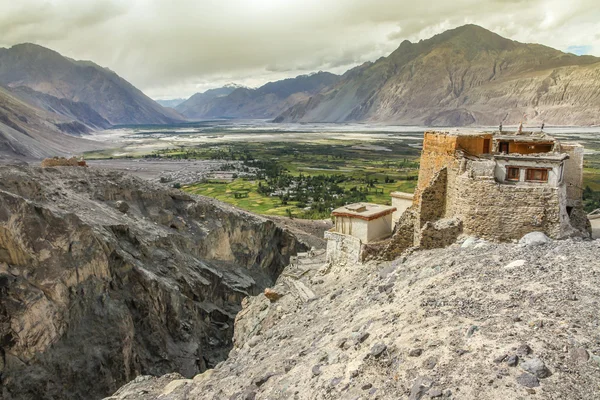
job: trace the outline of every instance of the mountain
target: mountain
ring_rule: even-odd
[[[340,76],[326,72],[319,72],[308,75],[303,75],[293,78],[268,83],[256,89],[241,87],[234,88],[228,87],[211,90],[193,96],[185,102],[176,107],[176,110],[188,118],[193,119],[216,118],[273,118],[288,108],[331,85],[335,84]]]
[[[185,101],[187,100],[183,98],[175,98],[177,99],[159,100],[154,100],[163,107],[174,108]]]
[[[225,97],[232,93],[236,89],[246,87],[235,85],[226,85],[220,88],[210,89],[204,92],[195,94],[174,108],[184,116],[193,115],[200,115],[205,112],[204,110],[212,106],[211,101],[218,98]]]
[[[80,122],[39,108],[18,97],[8,89],[0,86],[0,159],[36,159],[59,155],[68,155],[79,154],[86,150],[92,150],[100,147],[98,143],[74,137],[84,134],[89,133],[89,128]]]
[[[107,129],[112,125],[94,110],[86,103],[69,100],[65,98],[59,98],[43,93],[35,91],[25,86],[18,86],[18,87],[10,89],[11,93],[30,104],[47,111],[53,113],[78,121],[90,128],[96,130]]]
[[[415,43],[405,41],[389,56],[353,69],[344,74],[337,84],[291,107],[276,118],[277,122],[337,122],[358,121],[441,126],[517,124],[526,113],[528,121],[560,125],[584,125],[600,123],[600,58],[589,56],[578,56],[536,44],[526,44],[506,39],[479,26],[466,25]]]
[[[13,88],[24,86],[37,92],[78,103],[86,103],[89,107],[112,125],[129,124],[166,124],[176,122],[183,118],[173,110],[162,107],[115,73],[88,61],[78,61],[65,57],[54,51],[34,44],[19,44],[8,49],[0,48],[0,84]],[[40,99],[38,95],[33,96],[45,103],[47,99]]]

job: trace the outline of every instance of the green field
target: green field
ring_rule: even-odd
[[[263,176],[251,179],[237,178],[231,182],[211,180],[181,187],[191,193],[209,196],[250,211],[267,215],[294,216],[305,218],[327,218],[332,208],[345,204],[345,200],[361,196],[361,200],[383,204],[390,204],[392,191],[412,192],[416,186],[418,171],[417,159],[419,151],[407,145],[396,142],[377,144],[390,151],[375,150],[368,148],[356,148],[358,142],[329,140],[310,144],[302,143],[277,142],[269,144],[228,143],[211,147],[197,146],[186,151],[180,149],[164,150],[154,153],[159,157],[242,160],[249,166],[257,165],[267,173]],[[311,189],[314,193],[326,192],[335,188],[339,193],[337,198],[331,200],[326,193],[320,201],[309,202],[284,199],[286,197],[269,195],[260,192],[260,186],[266,187],[276,185],[278,180],[285,179],[294,181],[313,177]],[[247,192],[247,197],[239,198],[236,193]],[[320,180],[334,179],[335,183]],[[314,207],[316,203],[321,203],[318,207]]]

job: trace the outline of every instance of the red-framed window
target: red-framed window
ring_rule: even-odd
[[[518,167],[506,167],[506,180],[509,181],[519,181],[520,179],[520,168]]]
[[[528,168],[526,171],[526,181],[537,182],[547,182],[548,180],[548,171],[547,169],[537,168]]]

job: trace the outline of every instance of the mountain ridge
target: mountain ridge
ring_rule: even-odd
[[[133,124],[166,124],[182,121],[181,117],[173,110],[162,107],[113,71],[89,61],[79,61],[66,57],[55,51],[32,43],[26,43],[0,49],[0,83],[9,87],[25,86],[35,91],[59,98],[86,103],[112,125]]]
[[[538,44],[525,44],[508,39],[475,25],[465,25],[415,43],[405,40],[389,55],[369,64],[365,64],[347,72],[337,84],[291,107],[275,118],[275,122],[347,122],[356,121],[426,125],[489,125],[518,123],[524,114],[529,114],[531,120],[559,125],[581,124],[585,125],[598,124],[600,120],[596,115],[600,112],[600,58],[566,53]],[[574,101],[564,101],[564,94]],[[585,89],[586,95],[579,94]]]
[[[314,73],[267,83],[256,89],[236,86],[226,86],[193,95],[185,102],[177,106],[176,110],[190,119],[217,118],[273,118],[291,106],[337,81],[340,76],[327,72],[321,71]]]

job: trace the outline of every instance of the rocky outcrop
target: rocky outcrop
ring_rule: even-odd
[[[290,108],[276,118],[276,122],[336,122],[363,121],[433,126],[499,125],[518,124],[526,113],[528,123],[563,125],[590,125],[600,123],[600,58],[589,56],[578,56],[535,44],[526,44],[506,39],[475,25],[465,25],[416,43],[405,41],[391,55],[348,71],[336,85]]]
[[[77,167],[35,168],[0,167],[0,398],[12,399],[98,398],[113,392],[121,385],[139,375],[161,375],[172,371],[190,378],[222,361],[232,346],[233,322],[243,298],[260,293],[274,282],[291,256],[304,247],[296,238],[270,221],[205,198],[194,197],[118,173]]]
[[[248,299],[236,321],[235,345],[227,360],[213,369],[188,380],[180,376],[140,377],[120,389],[109,400],[184,399],[347,399],[368,398],[391,399],[449,399],[486,400],[528,398],[592,400],[598,398],[600,344],[597,339],[600,289],[600,241],[568,240],[547,242],[543,244],[495,244],[470,238],[444,249],[418,251],[393,261],[310,269],[297,276],[292,285],[288,267],[274,288],[283,296],[273,303],[263,294]]]

